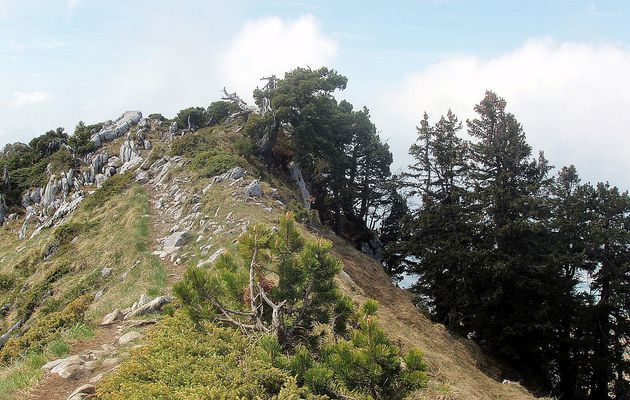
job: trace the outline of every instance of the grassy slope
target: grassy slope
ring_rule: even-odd
[[[498,371],[492,367],[493,363],[467,340],[453,337],[440,325],[434,324],[415,307],[409,294],[393,286],[378,264],[325,230],[320,233],[335,241],[335,252],[344,262],[346,275],[342,274],[339,281],[343,289],[359,304],[368,298],[376,298],[381,304],[379,315],[383,328],[406,348],[417,347],[424,349],[432,380],[429,389],[419,394],[414,398],[451,400],[468,399],[529,399],[534,398],[518,385],[503,385],[497,381]],[[72,271],[54,284],[53,294],[47,302],[76,294],[75,286],[91,275],[99,274],[102,267],[114,268],[112,275],[105,280],[97,279],[91,288],[94,292],[102,287],[106,289],[104,296],[92,306],[87,318],[91,324],[116,307],[128,307],[142,292],[154,295],[164,290],[165,278],[164,266],[149,252],[149,205],[147,193],[142,187],[135,185],[123,193],[119,193],[97,210],[90,212],[80,209],[71,218],[71,222],[88,222],[92,225],[68,251],[55,255],[48,262],[37,261],[36,269],[27,281],[41,279],[42,271],[57,263],[70,260],[73,265]],[[192,266],[221,247],[230,248],[246,223],[262,222],[276,224],[285,207],[267,195],[259,200],[247,199],[242,196],[243,185],[216,184],[202,196],[202,215],[214,224],[195,233],[203,237],[199,242],[192,240],[183,250]],[[31,241],[19,242],[16,238],[17,225],[14,223],[0,229],[0,273],[14,271],[16,266],[29,257],[39,257],[51,235],[51,231],[45,231]],[[38,377],[40,365],[53,354],[48,345],[42,352],[31,352],[11,368],[0,369],[0,381],[13,377],[18,386],[25,386]],[[249,173],[245,183],[254,178],[262,178],[264,193],[269,193],[270,187],[278,188],[285,202],[296,194],[277,177],[251,165],[244,165]],[[228,144],[240,136],[232,130],[205,129],[200,133],[216,135],[216,143],[226,150],[234,151]],[[192,180],[198,192],[209,183],[208,179]],[[8,397],[8,390],[0,385],[0,399]],[[172,174],[190,174],[194,179],[197,174],[183,169]],[[63,340],[73,340],[69,332]],[[120,277],[128,271],[125,281]],[[202,254],[202,246],[208,246]]]
[[[65,244],[47,260],[42,259],[41,254],[54,236],[53,231],[46,230],[31,240],[21,242],[16,239],[17,223],[10,224],[0,229],[0,272],[16,277],[15,289],[0,294],[3,303],[14,301],[19,305],[25,295],[17,289],[23,286],[35,288],[48,272],[62,266],[67,266],[67,272],[47,287],[37,300],[37,306],[27,325],[32,326],[45,317],[49,311],[57,310],[83,293],[94,293],[102,289],[104,293],[101,299],[92,304],[86,315],[86,325],[82,327],[70,327],[66,332],[50,336],[39,349],[26,351],[20,359],[8,366],[0,367],[0,399],[10,398],[13,391],[32,384],[41,374],[39,367],[49,359],[66,354],[72,341],[89,336],[89,331],[104,314],[117,307],[121,308],[128,307],[143,293],[154,295],[161,294],[165,281],[165,270],[157,258],[148,251],[149,237],[148,197],[144,187],[133,185],[121,193],[113,194],[110,200],[93,211],[80,207],[65,224],[83,226],[78,239]],[[8,315],[2,327],[3,332],[15,317],[15,311]],[[102,278],[101,271],[105,267],[113,269],[111,275]],[[29,265],[28,272],[19,266]]]
[[[405,348],[418,347],[424,351],[431,379],[428,390],[418,394],[415,398],[420,399],[469,400],[484,399],[526,400],[534,397],[518,384],[501,384],[499,377],[500,372],[494,365],[493,361],[485,356],[471,341],[451,335],[442,325],[434,323],[414,305],[413,295],[393,285],[378,263],[356,250],[345,241],[329,236],[335,243],[335,253],[344,263],[344,271],[348,274],[340,276],[340,283],[344,290],[356,301],[361,302],[368,298],[374,298],[381,304],[378,315],[381,323],[387,332]]]

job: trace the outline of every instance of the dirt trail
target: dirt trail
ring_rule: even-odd
[[[118,341],[123,333],[139,321],[119,321],[111,325],[96,328],[94,337],[74,343],[71,347],[68,357],[74,355],[82,355],[94,351],[100,351],[106,348],[113,349],[110,355],[95,359],[97,367],[92,372],[87,372],[78,379],[65,379],[54,373],[47,373],[33,386],[16,394],[16,398],[35,400],[65,400],[79,387],[90,382],[93,378],[102,373],[106,374],[112,368],[103,368],[99,365],[102,360],[109,357],[124,358],[126,350],[122,349]],[[171,228],[176,222],[174,216],[164,209],[158,209],[156,205],[160,199],[159,190],[151,183],[146,183],[145,188],[149,196],[150,214],[150,251],[156,251],[162,248],[161,239],[168,235]],[[164,289],[165,293],[170,293],[173,285],[181,276],[186,268],[184,263],[177,265],[167,257],[161,261],[166,269],[167,277],[166,284]],[[138,330],[144,330],[147,326],[144,326]]]

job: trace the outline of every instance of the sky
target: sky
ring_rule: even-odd
[[[462,121],[474,117],[473,106],[491,89],[507,100],[507,108],[521,122],[534,152],[543,151],[553,166],[576,165],[584,181],[607,181],[624,189],[630,189],[630,13],[630,0],[590,1],[566,0],[490,1],[444,0],[390,1],[267,1],[57,0],[0,0],[0,147],[14,141],[26,141],[60,125],[71,133],[79,120],[91,123],[114,119],[127,110],[140,110],[146,115],[157,111],[171,118],[182,108],[207,105],[219,99],[223,86],[251,101],[251,93],[263,76],[280,75],[297,66],[329,66],[349,78],[348,88],[336,96],[350,101],[358,108],[367,106],[382,138],[388,142],[394,154],[394,171],[410,163],[407,151],[416,138],[416,128],[425,110],[434,123],[451,108]]]

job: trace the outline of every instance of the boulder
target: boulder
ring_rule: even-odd
[[[49,371],[56,374],[65,379],[78,379],[91,371],[85,364],[85,360],[81,357],[77,355],[74,355],[61,360],[55,361],[55,366]],[[42,367],[44,369],[54,362],[51,362]]]
[[[96,392],[96,388],[94,385],[90,384],[84,384],[76,389],[68,398],[67,400],[81,400],[92,397]]]
[[[117,156],[113,156],[108,159],[108,163],[107,165],[111,167],[118,168],[122,166],[123,165],[123,161],[118,157]]]
[[[161,310],[163,306],[173,301],[170,296],[160,296],[130,312],[125,318],[126,319],[143,315],[159,311]]]
[[[130,127],[138,123],[142,118],[142,113],[138,111],[127,111],[114,122],[105,123],[101,130],[93,134],[90,139],[98,148],[103,142],[110,141],[121,136],[125,133],[129,131]]]
[[[146,171],[141,171],[143,170],[139,171],[135,178],[137,182],[141,184],[145,184],[149,181],[150,177],[148,172]]]
[[[142,338],[144,336],[140,333],[135,331],[132,331],[127,333],[120,337],[118,341],[120,345],[125,345],[131,342]]]
[[[121,311],[120,309],[116,309],[104,317],[100,324],[102,326],[106,326],[112,324],[117,321],[120,321],[124,319],[124,315]]]
[[[95,176],[95,180],[97,188],[100,188],[104,182],[107,178],[107,176],[103,174],[98,174]]]
[[[178,231],[164,239],[164,248],[178,247],[183,245],[187,243],[191,239],[191,235],[186,231]]]
[[[245,190],[245,195],[249,197],[261,197],[262,195],[262,188],[261,184],[259,180],[253,180],[247,187]]]
[[[118,365],[122,362],[122,359],[117,357],[112,357],[104,359],[101,363],[101,368],[106,369],[110,369],[117,366]]]

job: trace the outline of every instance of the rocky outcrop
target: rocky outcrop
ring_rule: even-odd
[[[262,195],[262,188],[261,184],[259,180],[253,180],[247,187],[245,190],[245,195],[249,197],[261,197]]]
[[[104,125],[100,131],[92,135],[91,140],[98,147],[104,142],[110,141],[119,137],[128,132],[131,127],[139,122],[142,117],[142,113],[138,111],[127,111],[120,117],[116,121],[107,123]]]
[[[160,296],[139,307],[125,316],[125,319],[144,315],[160,311],[164,305],[168,304],[172,302],[172,298],[169,296]]]
[[[190,234],[186,231],[179,231],[172,234],[164,239],[164,248],[180,247],[187,243],[191,238]]]
[[[93,397],[93,396],[96,392],[96,388],[94,385],[90,384],[84,384],[76,389],[68,398],[67,400],[81,400]]]

